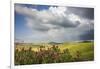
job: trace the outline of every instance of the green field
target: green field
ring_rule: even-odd
[[[51,63],[55,63],[70,62],[85,61],[90,61],[94,60],[94,42],[90,41],[86,41],[88,42],[66,42],[59,44],[55,45],[47,44],[49,43],[41,44],[28,43],[26,44],[27,43],[20,44],[22,43],[18,44],[15,44],[15,65],[19,65],[34,64],[38,64]],[[38,58],[39,56],[41,58]],[[42,57],[41,55],[42,53]],[[38,57],[36,57],[37,55]]]
[[[71,54],[74,56],[75,56],[77,50],[78,51],[81,53],[81,58],[83,58],[87,60],[93,60],[94,56],[94,43],[92,42],[85,42],[87,43],[83,42],[81,43],[68,43],[70,44],[64,43],[61,47],[60,45],[60,49],[63,49],[68,48],[69,49]]]

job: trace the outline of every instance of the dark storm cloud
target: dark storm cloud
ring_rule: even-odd
[[[74,24],[71,22],[67,21],[59,24],[58,25],[64,28],[72,28],[77,27],[80,23],[75,22],[75,24]],[[68,24],[68,22],[69,22],[69,23]]]
[[[67,9],[70,11],[70,12],[80,16],[81,17],[89,19],[94,19],[94,8],[88,8],[76,7],[71,7]]]
[[[58,25],[62,26],[60,27],[69,28],[69,27],[72,28],[76,27],[81,23],[78,21],[72,22],[68,20],[64,20],[66,21]]]
[[[44,32],[49,30],[49,28],[40,24],[36,25],[38,26],[33,26],[32,28],[37,31]]]
[[[80,39],[83,40],[94,40],[94,30],[92,28],[92,30],[84,32],[84,33],[80,35]]]
[[[72,22],[72,21],[66,18],[61,18],[63,19],[59,19],[63,21],[56,20],[58,21],[51,21],[50,24],[53,25],[63,28],[72,28],[76,27],[81,23],[78,21]]]

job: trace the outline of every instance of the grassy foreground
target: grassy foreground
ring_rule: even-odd
[[[94,60],[94,42],[88,41],[86,42],[69,42],[71,43],[66,42],[61,44],[56,45],[44,44],[40,44],[36,45],[31,43],[23,43],[15,44],[15,65],[23,65],[38,64],[53,63],[58,63],[69,62],[73,62],[86,61],[90,61]]]

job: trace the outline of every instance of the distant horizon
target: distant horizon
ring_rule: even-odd
[[[40,5],[24,4],[20,4],[16,3],[15,6],[15,10],[14,8],[15,12],[15,40],[13,41],[18,42],[23,42],[30,43],[37,42],[35,43],[46,42],[59,42],[57,43],[64,42],[78,41],[82,41],[93,40],[94,42],[94,8],[78,7],[59,6],[47,5]]]
[[[88,41],[95,41],[93,40],[77,40],[79,41],[75,40],[77,41],[70,41],[58,42],[50,41],[55,43],[59,43],[70,42],[68,43],[73,42],[77,42]],[[14,42],[17,43],[51,43],[49,42]]]

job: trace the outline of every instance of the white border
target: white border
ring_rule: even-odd
[[[27,65],[15,66],[14,63],[14,3],[28,4],[42,5],[54,5],[67,6],[81,7],[85,7],[94,8],[95,11],[95,6],[91,5],[91,3],[86,4],[88,3],[86,3],[84,6],[84,3],[81,2],[77,4],[78,3],[72,3],[73,1],[72,2],[70,1],[65,2],[61,1],[60,2],[58,1],[52,1],[54,0],[48,1],[46,1],[42,2],[44,1],[34,0],[29,1],[31,0],[14,0],[12,1],[11,2],[11,64],[10,65],[11,69],[34,69],[32,68],[39,69],[43,68],[47,69],[46,66],[49,67],[55,66],[53,67],[55,67],[59,65],[66,65],[67,63],[67,65],[70,69],[69,65],[70,67],[72,65],[73,67],[73,63],[75,65],[79,64],[77,65],[87,65],[89,63],[90,64],[94,64],[95,62],[96,61],[92,62],[94,61],[84,62],[76,62],[72,63],[74,62],[66,63],[53,64],[47,64],[33,65]]]
[[[11,51],[11,56],[10,61],[11,59],[10,65],[11,69],[14,69],[14,3],[11,2],[11,6],[10,4],[11,8],[10,7],[11,14],[10,12],[11,16],[11,20],[10,18],[11,22],[10,25],[11,23],[11,29],[10,27],[11,32],[11,36],[10,34],[11,39],[10,43],[11,47],[10,53]]]

